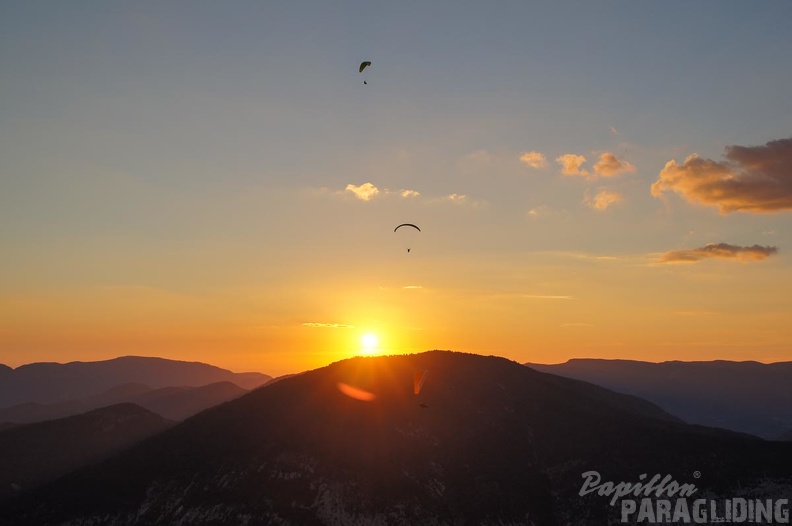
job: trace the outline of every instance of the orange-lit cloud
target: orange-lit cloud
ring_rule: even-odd
[[[554,159],[561,167],[561,174],[566,175],[587,177],[591,174],[585,169],[581,169],[582,164],[587,161],[583,155],[570,154],[566,154]]]
[[[368,201],[377,196],[381,192],[378,188],[371,183],[364,183],[364,184],[357,186],[353,184],[348,184],[345,189],[345,191],[350,192],[358,199],[365,201]]]
[[[420,196],[420,194],[418,191],[406,189],[402,189],[400,192],[401,197],[407,198]]]
[[[693,155],[687,157],[681,165],[672,160],[668,162],[659,174],[658,180],[652,185],[652,195],[659,198],[667,191],[674,191],[690,202],[718,207],[722,214],[738,211],[758,213],[792,209],[792,138],[767,142],[765,146],[730,146],[725,149],[726,162],[719,162]]]
[[[600,189],[596,195],[592,196],[587,193],[583,202],[590,207],[594,209],[603,211],[608,209],[613,204],[623,201],[623,197],[620,193],[609,191],[605,189]]]
[[[335,323],[308,322],[304,322],[306,323],[302,323],[303,326],[317,328],[354,328],[354,325],[341,324]]]
[[[542,168],[547,166],[547,161],[545,157],[542,153],[535,151],[531,151],[529,152],[524,152],[520,157],[520,161],[525,164],[533,168],[537,169]]]
[[[578,176],[590,179],[595,179],[599,177],[611,177],[626,173],[633,172],[636,170],[635,166],[628,162],[620,159],[614,154],[610,152],[602,152],[599,157],[593,168],[593,173],[582,167],[586,160],[585,156],[574,154],[566,154],[554,159],[561,167],[560,173],[564,175],[573,176]]]
[[[660,261],[664,263],[691,263],[713,258],[724,259],[732,259],[742,261],[761,261],[772,255],[777,254],[777,248],[772,246],[765,246],[755,245],[748,247],[743,247],[731,245],[724,243],[712,243],[700,248],[679,250],[667,252],[660,256]]]
[[[599,176],[604,177],[610,177],[625,173],[633,172],[636,170],[635,166],[626,161],[618,159],[612,152],[605,152],[600,155],[598,162],[594,165],[594,173]]]

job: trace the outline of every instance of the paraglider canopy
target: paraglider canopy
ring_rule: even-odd
[[[419,231],[420,233],[421,229],[417,226],[413,224],[405,223],[397,226],[394,230],[394,232],[395,232],[401,228],[404,227],[411,227]]]
[[[429,372],[427,368],[426,370],[416,372],[414,376],[414,394],[418,395],[423,387]]]
[[[359,72],[362,73],[365,68],[372,65],[370,61],[365,61],[361,63],[359,67]]]
[[[411,246],[415,235],[419,232],[421,232],[421,230],[417,225],[409,223],[399,224],[394,230],[394,234],[402,228],[404,233],[399,235],[403,236],[406,245],[405,247],[408,253],[411,251]]]

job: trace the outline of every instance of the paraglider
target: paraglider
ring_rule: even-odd
[[[414,379],[414,393],[416,396],[420,394],[421,390],[423,387],[429,372],[428,368],[421,371],[415,372]],[[420,408],[425,409],[429,407],[425,402],[420,402],[418,405]]]
[[[371,66],[371,62],[369,61],[365,61],[361,63],[359,67],[359,73],[362,73],[366,67]],[[365,80],[363,81],[364,85],[367,85],[367,81]]]
[[[427,368],[426,370],[416,372],[414,376],[414,394],[418,395],[423,387],[429,372]]]
[[[413,224],[407,223],[398,225],[394,230],[394,234],[397,231],[402,228],[406,228],[410,233],[406,239],[408,241],[407,246],[407,251],[409,254],[411,250],[411,246],[410,246],[416,232],[421,232],[421,229],[417,226]]]

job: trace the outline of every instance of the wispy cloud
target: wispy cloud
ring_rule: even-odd
[[[380,189],[372,183],[368,182],[360,185],[348,184],[344,190],[335,193],[345,195],[351,195],[360,200],[365,201],[370,201],[376,198],[388,197],[393,196],[404,198],[415,198],[421,195],[418,191],[410,189],[392,190],[386,188]],[[322,188],[319,193],[327,193],[327,188]]]
[[[467,155],[466,159],[475,163],[488,163],[492,161],[493,157],[491,153],[483,149],[479,149]]]
[[[465,206],[473,208],[477,208],[486,206],[488,202],[475,199],[465,194],[459,193],[452,193],[445,195],[432,197],[423,195],[419,191],[411,189],[391,190],[386,188],[382,190],[371,183],[364,183],[360,185],[348,184],[344,190],[338,191],[331,191],[324,187],[319,189],[313,190],[316,195],[345,196],[352,196],[357,200],[368,202],[375,200],[379,201],[385,199],[413,199],[425,204],[451,203],[460,206]]]
[[[569,300],[576,299],[575,297],[566,295],[547,295],[525,294],[518,295],[523,298],[530,299],[556,300]]]
[[[451,203],[458,206],[465,206],[473,208],[477,208],[484,207],[487,203],[484,201],[476,200],[465,194],[451,193],[451,194],[428,200],[429,203]]]
[[[460,203],[464,203],[469,202],[469,197],[463,194],[462,194],[453,193],[443,197],[443,199],[447,200],[451,202]]]
[[[552,215],[555,211],[547,205],[541,205],[531,209],[527,211],[527,216],[533,218],[544,216]]]
[[[543,168],[547,166],[547,161],[545,157],[542,153],[535,151],[531,151],[529,152],[524,152],[520,157],[520,161],[528,166],[532,168],[537,169]]]
[[[353,328],[356,326],[352,325],[335,323],[311,322],[306,322],[301,324],[303,326],[315,328],[323,328],[342,329]]]
[[[401,288],[406,289],[421,289],[424,288],[420,285],[408,285]]]
[[[587,161],[585,157],[581,155],[571,154],[565,154],[554,159],[561,167],[560,173],[564,175],[588,177],[590,172],[580,167]]]
[[[764,146],[730,146],[725,149],[725,163],[702,158],[695,154],[687,157],[680,166],[675,160],[669,161],[659,174],[657,181],[652,185],[651,192],[656,197],[661,197],[668,191],[676,192],[692,203],[699,203],[709,206],[717,206],[722,214],[738,211],[758,213],[792,209],[792,138],[767,142]]]
[[[694,317],[709,316],[713,315],[718,314],[717,311],[705,310],[679,310],[674,312],[674,314],[687,317]]]
[[[660,256],[661,263],[693,263],[707,259],[730,259],[747,262],[763,260],[777,253],[777,248],[772,246],[765,246],[755,245],[748,247],[735,246],[724,243],[711,243],[699,248],[670,251],[665,253]]]
[[[583,202],[588,206],[594,209],[602,211],[607,210],[612,205],[624,200],[622,194],[601,188],[598,193],[592,196],[587,191]]]

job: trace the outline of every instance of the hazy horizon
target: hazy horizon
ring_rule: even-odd
[[[652,360],[792,361],[792,263],[785,254],[792,241],[792,135],[790,3],[724,2],[481,4],[444,1],[427,5],[364,3],[253,4],[19,3],[0,5],[0,62],[4,70],[0,123],[0,246],[0,363],[94,361],[135,354],[207,363],[234,371],[259,371],[276,376],[311,369],[354,355],[414,353],[434,348],[503,356],[519,362],[559,364],[573,358]],[[421,226],[409,253],[394,227],[403,222]],[[361,74],[357,67],[364,59],[373,63]]]

